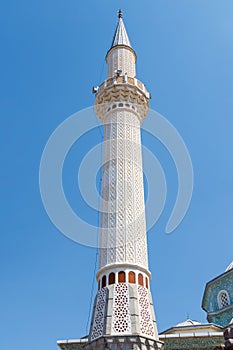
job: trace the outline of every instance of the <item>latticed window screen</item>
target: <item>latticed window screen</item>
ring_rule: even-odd
[[[224,308],[228,306],[230,303],[228,293],[226,291],[222,291],[222,293],[221,291],[218,297],[219,305],[220,308]]]

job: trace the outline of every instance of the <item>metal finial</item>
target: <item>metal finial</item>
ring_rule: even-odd
[[[120,9],[119,8],[118,17],[118,18],[122,18],[123,16],[122,10]]]

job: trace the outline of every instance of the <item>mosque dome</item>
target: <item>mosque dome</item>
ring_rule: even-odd
[[[187,319],[187,320],[176,325],[175,327],[183,327],[196,326],[201,325],[201,323],[190,319]]]
[[[233,269],[233,261],[232,261],[225,271],[226,272],[232,269]]]

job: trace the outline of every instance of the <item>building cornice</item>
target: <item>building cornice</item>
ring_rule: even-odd
[[[226,311],[231,310],[229,309],[233,309],[233,305],[229,305],[229,306],[222,308],[216,311],[208,312],[208,316],[213,316],[218,315],[225,312]]]

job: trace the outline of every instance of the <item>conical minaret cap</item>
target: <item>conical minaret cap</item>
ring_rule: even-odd
[[[132,48],[127,32],[122,18],[122,10],[119,10],[118,15],[118,19],[119,17],[118,23],[113,39],[110,49],[116,46],[123,45]]]

